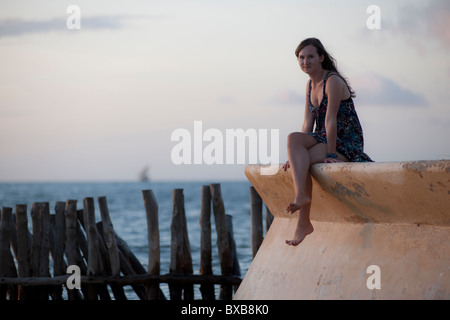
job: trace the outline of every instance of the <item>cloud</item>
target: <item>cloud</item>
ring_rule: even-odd
[[[429,9],[425,14],[428,26],[429,31],[435,38],[439,39],[442,44],[448,48],[450,47],[450,2],[447,0],[437,1],[433,2]]]
[[[384,106],[416,107],[422,107],[427,106],[427,102],[423,95],[414,92],[402,87],[393,81],[383,76],[375,74],[367,74],[358,76],[352,78],[352,86],[356,93],[358,101],[358,104],[368,104]]]
[[[393,81],[381,75],[371,73],[355,76],[350,79],[352,87],[356,92],[357,97],[356,104],[371,105],[409,107],[427,107],[427,102],[423,95],[414,92],[406,88],[402,87]],[[297,106],[304,106],[305,98],[305,94],[287,89],[276,93],[266,101],[267,104],[274,105]]]
[[[397,31],[401,32],[402,36],[407,35],[412,46],[416,48],[420,52],[426,52],[425,44],[417,41],[418,36],[436,40],[445,48],[450,48],[450,1],[446,0],[433,0],[425,6],[416,6],[409,4],[401,9],[398,14]]]
[[[20,19],[8,19],[0,21],[0,37],[15,36],[19,36],[32,33],[42,33],[54,31],[66,31],[67,29],[66,20],[69,16],[63,19],[58,18],[41,21],[26,20]],[[142,15],[124,15],[120,16],[103,16],[85,17],[81,16],[81,30],[88,30],[117,29],[122,29],[124,20],[149,19],[153,19],[160,18],[160,16]]]
[[[230,104],[228,105],[236,104],[237,102],[237,101],[234,97],[227,95],[226,96],[222,96],[217,99],[217,102],[221,104]]]
[[[275,93],[268,101],[269,104],[286,105],[294,105],[298,106],[300,103],[300,105],[304,105],[305,101],[305,96],[296,92],[297,91],[290,90],[288,89]]]

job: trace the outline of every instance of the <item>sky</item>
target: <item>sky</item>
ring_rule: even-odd
[[[266,141],[270,150],[277,147],[279,163],[287,161],[286,138],[289,133],[301,130],[305,101],[305,89],[308,78],[299,68],[294,52],[298,44],[305,38],[317,36],[337,61],[339,69],[349,80],[356,93],[355,106],[364,131],[365,152],[378,162],[450,159],[450,104],[450,4],[449,0],[309,1],[278,0],[182,1],[175,0],[155,1],[3,0],[0,9],[0,182],[45,181],[137,181],[139,172],[148,165],[151,180],[204,180],[215,182],[230,180],[245,180],[244,165],[236,162],[207,164],[202,154],[212,142],[206,139],[205,131],[223,139],[223,160],[226,156],[226,131],[241,129],[256,132],[259,145]],[[200,151],[200,163],[174,163],[173,151],[182,141],[173,139],[173,133],[181,130],[192,134],[183,138],[183,146],[190,142],[192,158]],[[367,27],[374,13],[366,10],[373,4],[379,7],[380,29]],[[278,132],[278,140],[269,142],[259,132]],[[203,132],[194,135],[195,122],[201,122]],[[68,10],[74,4],[79,11]],[[215,144],[217,153],[221,144]]]

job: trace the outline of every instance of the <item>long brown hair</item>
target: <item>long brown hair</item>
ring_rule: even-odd
[[[313,45],[316,49],[319,56],[324,56],[324,60],[321,64],[323,69],[337,73],[345,82],[350,92],[352,97],[356,97],[355,93],[350,85],[349,80],[344,77],[340,73],[337,68],[337,63],[335,59],[328,53],[323,45],[318,38],[307,38],[300,43],[297,47],[295,51],[295,56],[298,58],[300,51],[305,47],[309,45]]]

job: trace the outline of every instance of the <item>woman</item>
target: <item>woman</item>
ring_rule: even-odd
[[[311,165],[317,163],[334,163],[346,161],[356,162],[367,161],[373,161],[363,151],[363,133],[352,99],[355,95],[347,80],[343,78],[337,69],[335,60],[329,55],[320,41],[315,38],[308,38],[301,42],[295,51],[301,70],[310,76],[306,88],[306,98],[304,120],[302,131],[289,134],[287,143],[288,149],[288,162],[283,166],[283,170],[291,169],[294,183],[295,200],[287,206],[286,211],[291,214],[300,210],[296,229],[293,240],[286,240],[286,244],[295,246],[301,243],[307,235],[311,234],[314,230],[309,217],[312,189],[312,182],[309,170]],[[316,128],[313,133],[314,123]]]

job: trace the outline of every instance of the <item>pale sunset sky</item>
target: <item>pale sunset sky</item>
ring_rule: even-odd
[[[0,181],[108,181],[137,180],[139,171],[146,166],[150,167],[150,178],[154,180],[205,180],[217,182],[233,179],[245,180],[243,164],[174,164],[170,155],[177,142],[171,141],[173,131],[182,128],[194,133],[194,121],[202,121],[203,130],[213,129],[224,134],[227,129],[279,130],[279,163],[287,161],[286,138],[290,132],[300,131],[303,120],[307,75],[300,70],[294,52],[298,44],[307,37],[318,37],[337,61],[339,69],[350,81],[356,93],[355,106],[364,131],[365,151],[376,162],[450,159],[450,53],[450,0],[309,1],[293,0],[186,1],[170,0],[159,1],[3,0],[0,9]],[[380,7],[380,29],[369,29],[366,23],[372,14],[366,11],[371,4]],[[73,4],[80,9],[80,29],[68,29],[67,21],[73,21],[67,10]]]

